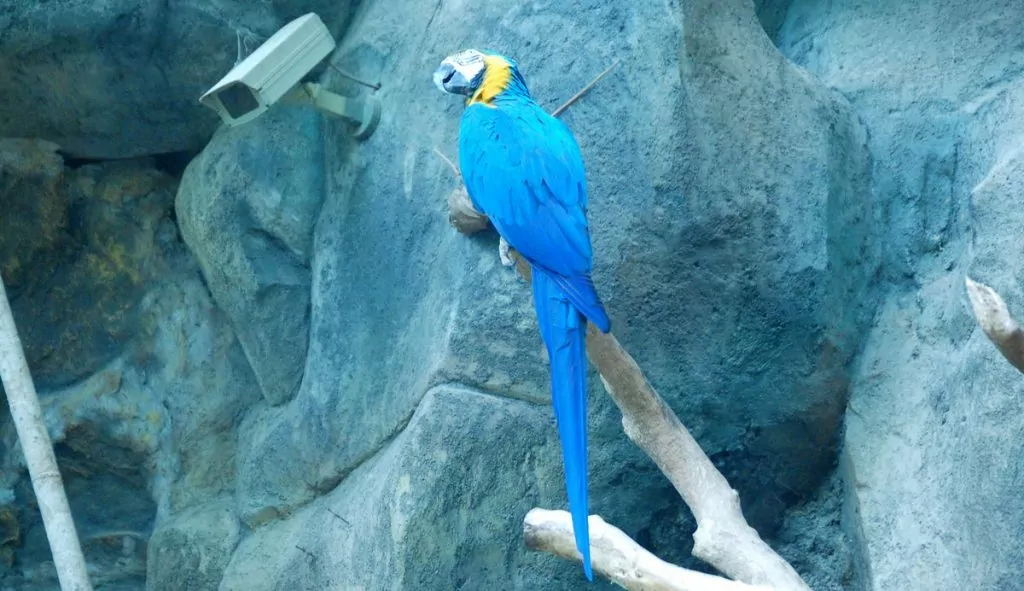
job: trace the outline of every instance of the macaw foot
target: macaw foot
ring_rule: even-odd
[[[508,242],[502,237],[500,237],[499,244],[499,257],[503,266],[509,267],[513,267],[515,263],[511,253],[512,248]]]

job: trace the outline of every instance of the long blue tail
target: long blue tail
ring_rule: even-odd
[[[562,288],[546,272],[534,267],[532,277],[534,300],[540,331],[550,357],[553,406],[561,442],[567,490],[577,548],[582,555],[584,571],[588,579],[593,580],[588,522],[587,469],[587,394],[586,390],[587,364],[585,349],[586,318],[569,300]]]

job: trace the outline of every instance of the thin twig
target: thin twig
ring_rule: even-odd
[[[342,70],[338,67],[331,63],[327,65],[334,70],[340,75],[356,83],[373,89],[378,91],[381,87],[380,83],[370,83],[360,79]]]
[[[604,77],[609,73],[617,66],[618,66],[621,60],[616,60],[615,62],[598,75],[587,85],[552,112],[552,116],[557,117],[565,110],[590,90]]]
[[[458,168],[451,159],[450,159],[435,146],[432,150],[449,165],[453,171],[457,178],[461,179],[461,174]]]

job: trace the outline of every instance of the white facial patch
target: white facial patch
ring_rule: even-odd
[[[467,84],[473,81],[481,72],[485,68],[484,53],[474,49],[468,49],[452,55],[443,60],[441,64],[448,64],[465,80]],[[435,84],[438,88],[443,90],[442,80],[438,80],[435,74]]]

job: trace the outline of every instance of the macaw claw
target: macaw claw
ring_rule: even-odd
[[[500,237],[499,244],[499,257],[503,266],[509,267],[513,267],[515,263],[511,254],[512,248],[508,242],[502,237]]]

